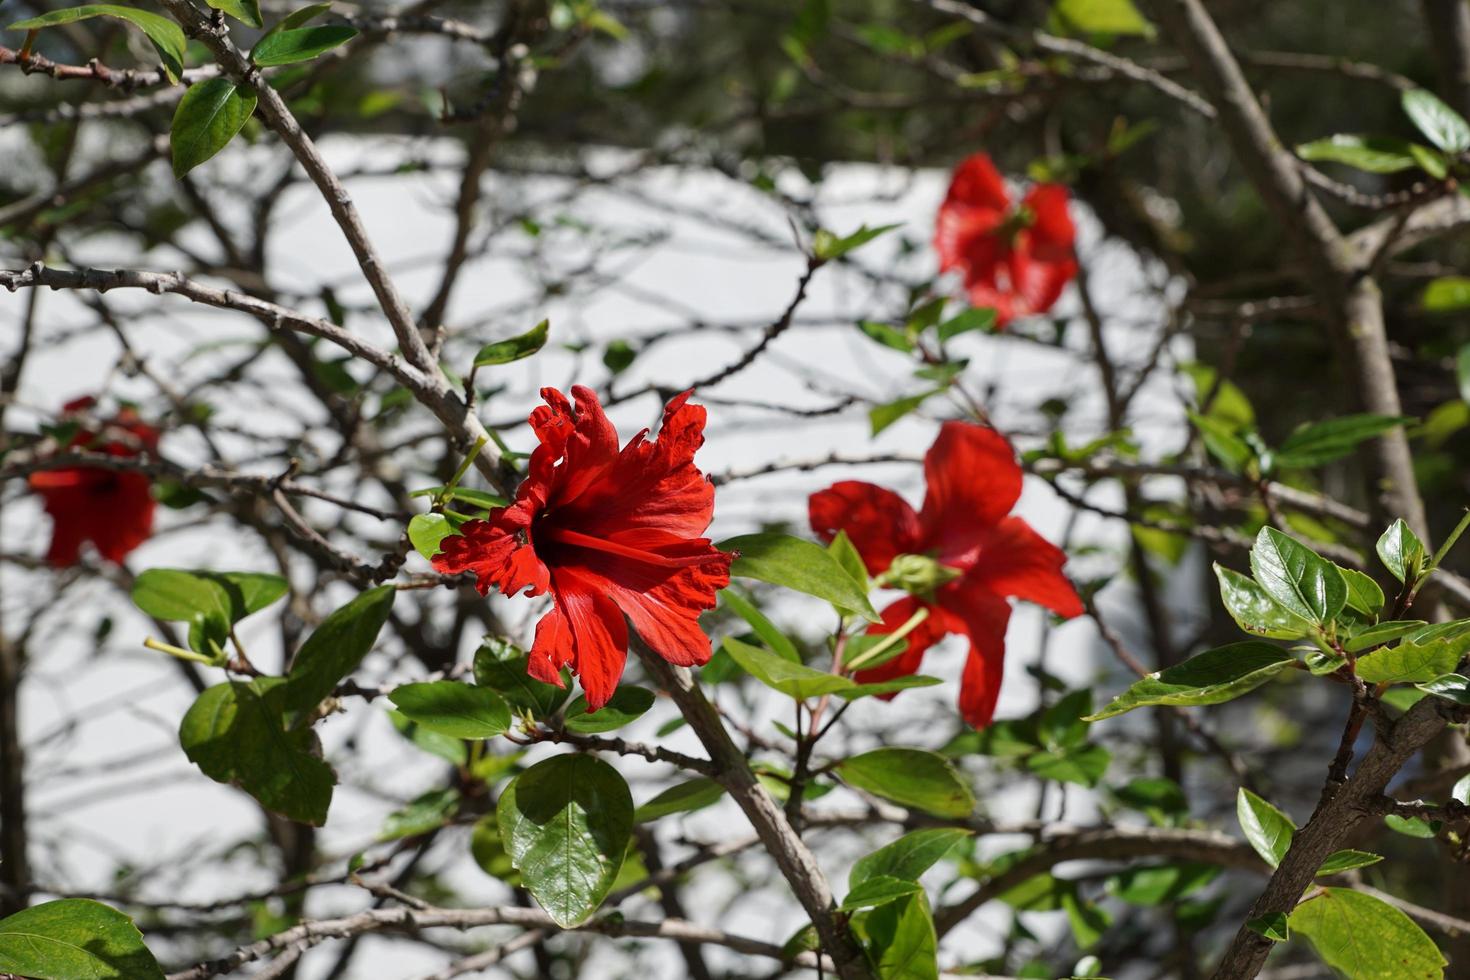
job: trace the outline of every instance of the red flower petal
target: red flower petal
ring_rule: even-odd
[[[614,692],[623,672],[627,654],[628,636],[623,614],[610,598],[601,592],[597,580],[574,569],[558,569],[553,572],[552,591],[556,605],[564,619],[574,653],[574,667],[584,691],[589,711],[594,711],[606,704]]]
[[[830,543],[839,531],[845,531],[864,561],[870,574],[877,575],[885,571],[896,555],[921,550],[922,533],[919,518],[910,505],[891,490],[861,481],[842,481],[809,497],[809,519],[814,532],[822,541]]]
[[[966,568],[972,561],[982,533],[1006,516],[1020,495],[1023,476],[1008,442],[997,431],[970,423],[947,421],[924,459],[927,493],[920,516],[927,550],[938,549],[938,561],[951,567]]]
[[[959,622],[971,642],[961,680],[959,702],[960,715],[975,728],[987,727],[992,720],[1003,678],[1006,631],[1010,614],[1010,604],[967,577],[940,590],[938,599],[948,613]]]
[[[1062,616],[1070,618],[1081,614],[1084,608],[1073,584],[1062,571],[1067,559],[1064,552],[1039,535],[1026,521],[1018,517],[1010,517],[987,531],[979,547],[978,557],[965,578],[974,585],[998,595],[1015,597],[1042,605]]]
[[[1065,187],[1055,184],[1039,184],[1032,188],[1025,197],[1023,203],[1032,212],[1033,221],[1029,229],[1034,253],[1037,257],[1049,261],[1072,259],[1075,241],[1075,226],[1068,210],[1068,193]]]
[[[1030,230],[1018,234],[1017,247],[1008,258],[1006,265],[1010,287],[1015,295],[1015,308],[1017,315],[1029,315],[1047,311],[1056,303],[1065,287],[1077,273],[1077,263],[1068,255],[1054,260],[1045,260],[1033,254],[1033,243]]]
[[[875,683],[915,674],[920,668],[924,654],[929,648],[940,641],[954,624],[944,610],[937,606],[928,605],[930,615],[906,636],[907,647],[904,653],[871,669],[857,671],[853,676],[858,683]],[[909,596],[898,600],[883,610],[881,623],[867,628],[868,635],[886,635],[895,632],[927,604],[916,598]],[[899,692],[879,696],[888,701]]]
[[[941,207],[937,217],[934,244],[941,272],[960,270],[964,273],[966,283],[994,280],[994,271],[1004,258],[1005,250],[1004,244],[996,233],[1005,216],[1004,211],[947,204]]]
[[[459,535],[443,538],[440,552],[432,560],[433,567],[441,573],[450,574],[472,571],[476,576],[476,587],[483,596],[495,587],[508,597],[524,590],[531,596],[543,594],[550,585],[548,569],[537,553],[529,534],[534,514],[540,508],[539,491],[529,476],[518,492],[518,499],[510,507],[493,510],[487,520],[470,521],[461,526]]]
[[[961,204],[966,206],[987,208],[1003,211],[1010,207],[1010,198],[1001,175],[987,154],[979,151],[966,158],[955,168],[944,204]]]
[[[541,681],[561,687],[565,686],[561,676],[561,670],[575,662],[575,647],[569,621],[554,602],[552,607],[537,624],[532,647],[528,655],[528,674]]]

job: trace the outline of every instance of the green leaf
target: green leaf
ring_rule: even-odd
[[[835,909],[840,912],[853,912],[861,908],[871,908],[924,892],[919,883],[880,875],[855,886]]]
[[[904,331],[880,322],[868,320],[858,322],[859,329],[867,336],[876,342],[892,349],[907,353],[913,352],[914,342]]]
[[[209,575],[178,569],[157,568],[145,570],[135,579],[131,592],[132,601],[144,613],[159,620],[189,623],[189,642],[192,649],[207,656],[217,656],[221,654],[234,621],[235,604],[225,584]]]
[[[244,126],[254,112],[258,96],[253,89],[223,77],[218,77],[199,82],[189,87],[177,107],[170,130],[170,142],[173,170],[176,178],[181,178],[191,170],[214,156],[227,145]]]
[[[906,806],[911,806],[939,816],[964,817],[973,811],[975,803],[973,793],[950,763],[937,753],[907,748],[880,748],[841,761],[836,768],[837,774],[849,785]]]
[[[733,638],[725,638],[721,648],[748,673],[767,686],[796,699],[801,700],[841,691],[854,686],[851,679],[825,671],[816,670]]]
[[[1184,813],[1189,808],[1182,789],[1174,780],[1161,777],[1140,777],[1113,791],[1121,803],[1139,810],[1155,810],[1164,814]]]
[[[266,808],[297,821],[319,826],[325,823],[336,775],[316,753],[317,741],[309,729],[286,729],[283,704],[287,684],[281,678],[261,678],[249,683],[233,682],[216,685],[202,692],[181,720],[179,738],[186,755],[211,779],[240,786]]]
[[[1418,164],[1410,150],[1408,141],[1395,138],[1344,134],[1338,134],[1297,146],[1297,155],[1307,161],[1340,163],[1362,171],[1379,174],[1387,174],[1415,168]]]
[[[865,880],[851,889],[846,897],[838,907],[838,912],[848,912],[887,904],[922,892],[922,887],[915,881],[879,875]]]
[[[1038,731],[1044,744],[1049,748],[1058,749],[1074,747],[1085,740],[1087,732],[1087,723],[1082,719],[1092,712],[1092,690],[1086,689],[1070,693],[1046,709],[1041,716]]]
[[[559,687],[541,681],[528,674],[528,656],[516,646],[499,637],[486,637],[474,656],[473,669],[476,683],[495,691],[515,710],[529,712],[534,718],[544,719],[554,714],[570,695],[568,674],[564,671],[562,675],[563,686]]]
[[[301,27],[313,19],[329,11],[332,6],[331,2],[320,2],[303,7],[285,16],[268,30],[263,37],[277,33],[284,30]]]
[[[0,919],[0,972],[44,980],[163,980],[164,974],[132,920],[121,912],[88,899],[63,899],[45,902]]]
[[[1393,814],[1384,816],[1384,825],[1394,831],[1405,836],[1421,839],[1433,839],[1437,833],[1436,826],[1421,817],[1404,817]]]
[[[522,873],[524,884],[552,919],[566,929],[590,919],[613,885],[626,854],[634,820],[634,808],[627,784],[612,766],[590,755],[559,755],[536,764],[509,783],[498,800],[497,813],[502,840],[515,868]]]
[[[870,228],[866,225],[861,226],[856,232],[840,238],[825,230],[819,230],[815,233],[813,241],[813,256],[823,262],[836,259],[858,248],[885,233],[901,226],[900,224],[889,224]]]
[[[1414,620],[1410,621],[1388,621],[1364,628],[1343,643],[1346,650],[1354,653],[1388,643],[1415,631],[1427,625],[1424,621]]]
[[[936,932],[926,896],[917,893],[899,901],[888,903],[873,910],[865,920],[871,959],[874,963],[876,975],[886,980],[938,980]]]
[[[849,873],[849,888],[854,889],[866,881],[880,877],[915,881],[963,840],[971,836],[971,831],[955,828],[938,828],[913,831],[859,859]]]
[[[1437,148],[1451,154],[1458,154],[1470,149],[1470,127],[1461,116],[1428,90],[1414,89],[1401,93],[1401,104],[1406,114],[1423,135]]]
[[[182,73],[187,41],[180,26],[170,19],[151,12],[117,4],[87,4],[54,11],[8,25],[10,30],[34,30],[71,23],[100,16],[122,19],[141,29],[153,44],[170,79],[176,83]]]
[[[355,37],[358,32],[353,28],[343,25],[319,25],[278,31],[262,37],[251,53],[251,59],[257,66],[268,67],[309,61]]]
[[[940,341],[945,342],[961,334],[975,330],[994,331],[998,317],[996,309],[980,307],[967,309],[955,316],[939,324],[937,330]]]
[[[468,750],[463,740],[432,731],[413,722],[399,712],[389,709],[386,713],[395,730],[407,740],[423,751],[445,760],[458,767],[466,766],[468,759]]]
[[[1278,912],[1251,919],[1246,924],[1250,930],[1274,942],[1285,942],[1291,937],[1287,914]]]
[[[1377,650],[1357,659],[1356,673],[1361,679],[1369,683],[1416,683],[1429,682],[1454,671],[1470,642],[1470,637],[1442,638],[1420,643],[1406,638],[1396,646]]]
[[[842,610],[860,615],[872,622],[881,621],[866,596],[843,567],[824,548],[810,541],[777,532],[767,532],[740,536],[723,541],[717,547],[722,551],[739,553],[731,567],[731,576],[758,579],[823,599]]]
[[[876,436],[895,422],[914,411],[928,399],[944,390],[943,388],[935,388],[921,393],[876,406],[869,410],[869,416],[872,436]]]
[[[865,593],[869,590],[871,584],[864,560],[844,530],[839,530],[827,547],[828,551],[848,573]]]
[[[1422,542],[1409,526],[1401,519],[1397,519],[1380,537],[1375,545],[1377,553],[1386,568],[1401,582],[1414,582],[1423,568],[1426,551]]]
[[[1350,454],[1358,444],[1413,420],[1407,417],[1370,414],[1356,414],[1305,425],[1297,429],[1275,452],[1275,465],[1280,468],[1310,468],[1326,464]]]
[[[603,363],[614,376],[630,367],[640,352],[625,340],[614,340],[607,343],[602,359]]]
[[[1106,884],[1107,890],[1123,901],[1140,906],[1153,906],[1175,901],[1207,885],[1221,873],[1220,866],[1191,862],[1127,869],[1109,877]]]
[[[1026,768],[1041,778],[1076,784],[1090,788],[1097,786],[1105,773],[1111,760],[1111,752],[1099,745],[1089,745],[1075,750],[1041,752],[1030,756],[1025,761]]]
[[[1073,33],[1153,37],[1154,28],[1141,14],[1131,0],[1057,0],[1053,8],[1054,15]]]
[[[261,28],[263,24],[258,0],[206,0],[207,5],[214,9],[220,10],[247,25],[253,28]]]
[[[610,699],[601,709],[589,714],[585,698],[579,695],[568,707],[563,726],[570,731],[586,734],[593,734],[615,730],[637,719],[651,708],[655,700],[654,692],[632,685],[625,684],[618,687]]]
[[[1286,610],[1318,626],[1332,622],[1344,607],[1347,597],[1347,585],[1337,567],[1319,556],[1311,549],[1285,534],[1269,526],[1261,528],[1250,554],[1250,563],[1255,580],[1270,597]]]
[[[407,530],[410,541],[421,556],[427,559],[433,559],[442,549],[442,541],[446,538],[458,534],[457,530],[447,517],[439,513],[415,514],[410,520]]]
[[[649,822],[674,813],[691,812],[713,805],[724,797],[725,790],[717,781],[706,777],[695,777],[664,790],[638,808],[634,816],[636,823]]]
[[[453,787],[424,793],[387,817],[378,835],[378,841],[388,841],[427,834],[444,826],[451,821],[458,812],[460,801],[460,792]]]
[[[332,693],[338,683],[355,669],[371,649],[392,608],[396,592],[391,586],[383,586],[361,594],[326,617],[298,651],[287,676],[282,701],[287,711],[305,711],[313,708]]]
[[[1192,411],[1187,413],[1192,423],[1198,430],[1207,450],[1231,472],[1240,473],[1255,456],[1254,450],[1236,433],[1237,427],[1236,423],[1211,416],[1201,415]]]
[[[1086,720],[1095,721],[1115,716],[1139,707],[1163,705],[1206,705],[1226,702],[1250,692],[1293,663],[1294,659],[1288,652],[1264,642],[1248,641],[1207,651],[1183,663],[1152,674],[1138,681],[1117,697],[1101,711],[1090,716]]]
[[[476,367],[482,367],[509,363],[529,357],[541,350],[547,342],[549,331],[549,320],[542,320],[537,326],[520,335],[482,347],[473,362]]]
[[[471,833],[471,853],[477,865],[487,874],[515,887],[522,886],[522,878],[513,865],[501,838],[496,814],[492,811],[476,822]]]
[[[1470,706],[1470,679],[1458,673],[1448,673],[1416,685],[1420,690],[1460,705]]]
[[[1347,606],[1370,617],[1377,616],[1385,603],[1386,599],[1381,587],[1370,577],[1364,573],[1353,569],[1346,569],[1339,566],[1339,570],[1347,586]]]
[[[423,728],[459,739],[481,739],[492,738],[504,733],[511,726],[511,712],[504,700],[492,690],[481,686],[446,680],[422,683],[412,683],[399,686],[389,696],[401,714]]]
[[[1316,873],[1318,877],[1336,874],[1372,865],[1383,861],[1382,856],[1358,850],[1347,849],[1335,852],[1328,857]]]
[[[1306,635],[1312,628],[1311,622],[1276,603],[1252,578],[1215,563],[1213,567],[1219,583],[1222,602],[1227,611],[1243,631],[1270,638],[1283,639],[1295,639]]]
[[[1327,888],[1317,895],[1299,904],[1289,916],[1290,929],[1306,936],[1325,963],[1353,980],[1422,980],[1442,977],[1446,961],[1434,942],[1403,912],[1378,898],[1346,888]]]
[[[214,580],[224,580],[228,587],[232,586],[232,618],[237,621],[266,607],[284,596],[289,590],[289,582],[282,576],[265,573],[233,572],[203,573]]]
[[[1242,786],[1237,794],[1237,817],[1243,832],[1254,850],[1273,868],[1277,867],[1290,847],[1296,826],[1287,815],[1259,796]]]
[[[786,659],[797,663],[801,663],[801,656],[793,641],[782,632],[749,600],[732,588],[725,588],[720,594],[725,606],[735,612],[749,624],[759,638],[774,652]]]
[[[942,679],[924,675],[911,675],[883,681],[860,684],[854,684],[850,687],[840,689],[835,692],[837,696],[849,701],[871,696],[879,696],[915,688],[935,686],[942,683]]]
[[[1470,277],[1448,276],[1432,280],[1425,288],[1420,301],[1425,311],[1431,313],[1449,313],[1461,311],[1470,307]]]

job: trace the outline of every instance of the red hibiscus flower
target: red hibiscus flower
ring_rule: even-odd
[[[504,595],[552,593],[553,606],[537,625],[528,671],[538,679],[561,686],[560,669],[569,665],[580,677],[590,711],[599,709],[611,696],[623,671],[628,646],[627,619],[647,645],[670,663],[687,666],[708,662],[711,642],[698,626],[699,612],[714,607],[716,592],[728,585],[732,556],[716,550],[703,534],[712,519],[714,488],[692,461],[703,440],[706,409],[688,403],[688,391],[668,402],[656,442],[647,441],[644,429],[619,451],[618,436],[593,391],[578,385],[572,389],[575,408],[560,391],[545,387],[540,393],[548,405],[534,409],[529,420],[540,442],[530,459],[529,472],[510,506],[493,511],[487,520],[465,523],[459,536],[447,538],[433,565],[443,573],[474,572],[482,595],[495,585]]]
[[[892,660],[856,674],[860,682],[874,682],[917,673],[925,651],[949,633],[963,634],[971,641],[958,696],[961,715],[974,727],[984,728],[992,719],[1002,679],[1006,631],[1011,608],[1008,596],[1038,603],[1067,618],[1083,612],[1082,601],[1062,571],[1066,554],[1038,535],[1021,517],[1008,516],[1022,489],[1022,473],[1005,438],[992,430],[964,422],[947,422],[924,459],[927,493],[920,513],[890,490],[865,482],[844,481],[810,496],[809,515],[814,532],[826,542],[845,530],[875,579],[912,592],[883,610],[882,623],[869,628],[871,634],[895,633],[923,609],[929,614],[907,636],[907,650]]]
[[[996,309],[998,326],[1015,318],[1043,312],[1051,308],[1078,269],[1074,254],[1075,229],[1067,209],[1068,195],[1064,186],[1044,183],[1032,187],[1015,210],[999,173],[987,155],[976,152],[957,166],[945,199],[938,212],[934,242],[942,272],[961,270],[971,305]]]
[[[105,559],[118,564],[151,534],[155,507],[147,474],[83,466],[35,472],[28,477],[28,485],[43,498],[45,510],[53,518],[53,533],[46,560],[53,565],[63,567],[78,563],[82,543],[90,540]],[[126,458],[157,451],[159,432],[140,421],[133,409],[125,407],[98,432],[84,428],[71,438],[67,447]],[[65,404],[62,416],[83,413],[95,404],[95,399],[86,396]]]

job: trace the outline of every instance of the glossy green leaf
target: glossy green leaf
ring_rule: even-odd
[[[170,129],[171,158],[175,176],[181,178],[191,170],[214,156],[227,145],[244,126],[253,113],[257,102],[256,92],[248,86],[238,85],[228,78],[217,77],[198,82],[189,88],[177,106]]]
[[[1386,600],[1381,588],[1371,577],[1357,570],[1338,567],[1347,587],[1347,606],[1369,617],[1378,616]]]
[[[439,513],[415,514],[409,521],[407,531],[410,541],[421,556],[427,559],[433,559],[442,549],[442,542],[445,538],[453,536],[458,532],[446,516]]]
[[[841,691],[854,686],[850,679],[825,671],[820,671],[786,659],[767,650],[727,637],[722,644],[722,649],[748,673],[764,684],[791,697],[801,700]]]
[[[1286,439],[1275,453],[1276,466],[1287,468],[1309,468],[1323,465],[1348,455],[1362,442],[1380,435],[1413,420],[1406,417],[1356,413],[1302,426]]]
[[[843,610],[863,616],[873,622],[881,621],[866,596],[840,564],[822,547],[810,541],[777,532],[767,532],[740,536],[723,541],[717,546],[722,551],[739,553],[731,567],[731,576],[761,580],[823,599]]]
[[[1115,35],[1126,35],[1150,37],[1154,34],[1154,28],[1143,16],[1131,0],[1057,0],[1053,8],[1054,14],[1072,33]]]
[[[396,592],[391,586],[382,586],[361,594],[326,617],[317,627],[297,652],[286,680],[282,701],[287,711],[305,711],[313,708],[333,692],[339,682],[353,671],[372,648],[380,631],[392,608]]]
[[[263,27],[259,0],[204,0],[211,8],[220,10],[247,25],[257,29]]]
[[[131,593],[132,602],[145,614],[164,621],[184,622],[189,624],[189,642],[192,649],[207,656],[217,656],[222,652],[234,622],[236,605],[227,584],[208,574],[178,569],[156,568],[141,572],[134,581]]]
[[[929,398],[941,392],[944,388],[935,388],[918,394],[904,397],[888,403],[878,405],[869,410],[871,434],[876,436],[894,423],[916,410]]]
[[[849,785],[905,806],[911,806],[939,816],[964,817],[973,811],[975,803],[973,793],[949,761],[936,753],[909,748],[880,748],[838,762],[836,773]]]
[[[851,686],[835,691],[836,696],[849,701],[872,696],[880,696],[910,689],[934,686],[943,683],[942,679],[924,675],[911,675],[884,681],[861,683],[855,683]]]
[[[915,882],[931,867],[942,859],[962,841],[971,836],[971,831],[957,828],[936,828],[913,831],[859,859],[849,873],[849,888],[855,888],[868,880],[882,876]]]
[[[1350,637],[1344,644],[1345,650],[1355,653],[1388,643],[1405,636],[1427,625],[1424,621],[1413,620],[1411,621],[1386,621],[1363,629]]]
[[[317,742],[310,729],[287,729],[283,704],[287,683],[278,678],[259,678],[249,683],[233,682],[216,685],[202,692],[181,720],[179,738],[186,755],[209,777],[219,782],[238,785],[268,809],[297,821],[319,826],[325,823],[336,775],[316,753]]]
[[[718,803],[725,795],[725,789],[715,780],[705,777],[694,777],[664,790],[635,810],[635,821],[640,823],[652,821],[676,813],[696,811]]]
[[[529,357],[541,350],[547,342],[549,334],[549,320],[542,320],[537,326],[522,334],[505,340],[489,344],[481,348],[473,362],[476,367],[482,367],[509,363]]]
[[[388,841],[423,835],[439,829],[451,821],[459,811],[460,793],[455,787],[425,792],[386,818],[378,836],[378,841]]]
[[[1111,762],[1111,753],[1101,745],[1088,745],[1080,748],[1037,753],[1026,758],[1025,765],[1027,769],[1041,778],[1079,785],[1090,788],[1097,787]]]
[[[588,713],[586,699],[580,695],[568,706],[563,726],[570,731],[586,734],[592,734],[611,731],[630,723],[648,711],[656,700],[654,693],[647,689],[627,684],[621,684],[606,704],[596,712]]]
[[[1286,610],[1319,626],[1332,622],[1346,604],[1347,585],[1336,566],[1293,538],[1269,526],[1261,529],[1251,550],[1250,563],[1255,580],[1270,597]]]
[[[864,245],[883,234],[901,226],[898,224],[890,224],[870,228],[864,224],[857,231],[845,236],[839,237],[825,230],[818,230],[813,237],[813,254],[818,260],[827,261],[839,258]]]
[[[870,957],[874,964],[876,975],[884,980],[938,980],[937,950],[938,941],[926,896],[921,892],[881,906],[869,913],[865,921]]]
[[[839,530],[827,547],[828,551],[847,572],[865,593],[869,590],[871,582],[864,560],[851,541],[845,530]]]
[[[460,739],[479,739],[492,738],[504,733],[511,725],[511,709],[496,692],[485,687],[447,680],[399,685],[389,696],[402,715],[426,729]]]
[[[1451,154],[1458,154],[1470,149],[1470,127],[1461,116],[1432,93],[1422,89],[1413,89],[1401,93],[1401,104],[1406,114],[1423,135],[1437,148]]]
[[[1193,862],[1148,867],[1130,868],[1109,877],[1106,884],[1107,890],[1122,901],[1141,906],[1153,906],[1175,901],[1202,888],[1218,877],[1222,870],[1219,866]]]
[[[1379,649],[1358,658],[1356,670],[1358,677],[1369,683],[1424,683],[1453,672],[1470,644],[1470,637],[1436,639],[1421,643],[1406,639],[1393,647]]]
[[[470,847],[472,857],[481,870],[513,887],[521,887],[522,881],[520,873],[515,869],[501,837],[496,813],[490,812],[477,821],[472,829]]]
[[[1238,435],[1235,423],[1189,411],[1188,416],[1200,434],[1207,451],[1232,472],[1240,473],[1255,456],[1254,449]]]
[[[1382,856],[1358,850],[1347,849],[1335,852],[1328,857],[1315,874],[1320,877],[1326,876],[1373,865],[1382,861]]]
[[[1306,635],[1312,628],[1311,622],[1278,604],[1251,578],[1216,563],[1213,567],[1219,584],[1222,604],[1243,631],[1268,638],[1295,639]]]
[[[1470,679],[1458,673],[1448,673],[1416,685],[1420,690],[1460,705],[1470,706]]]
[[[1422,542],[1402,519],[1397,519],[1376,542],[1376,551],[1384,565],[1400,582],[1413,581],[1423,568],[1426,551]]]
[[[592,755],[559,755],[538,763],[515,778],[503,791],[496,810],[503,843],[526,887],[556,923],[563,927],[574,927],[591,917],[611,889],[626,854],[634,820],[634,806],[626,783],[613,767]]]
[[[63,899],[40,903],[0,920],[0,972],[43,980],[163,980],[164,975],[134,922],[120,911],[88,899]]]
[[[1384,825],[1395,832],[1409,837],[1421,839],[1433,839],[1437,833],[1436,827],[1426,820],[1419,817],[1404,817],[1394,814],[1384,816]]]
[[[1237,793],[1237,818],[1244,834],[1254,850],[1273,868],[1277,867],[1290,847],[1296,826],[1286,814],[1243,786]]]
[[[457,767],[465,766],[468,761],[468,749],[463,740],[436,732],[418,725],[399,712],[389,709],[386,713],[395,730],[407,740],[423,751],[445,760]]]
[[[1345,888],[1328,888],[1299,904],[1289,916],[1289,928],[1307,938],[1325,963],[1353,980],[1441,980],[1446,961],[1432,939],[1399,909],[1373,896]]]
[[[79,6],[57,10],[10,24],[9,30],[34,30],[71,23],[101,16],[116,18],[129,22],[145,33],[158,53],[162,63],[171,80],[177,82],[182,73],[186,47],[186,39],[180,26],[169,18],[144,10],[116,4],[86,4]]]
[[[1089,949],[1098,942],[1112,924],[1112,918],[1102,907],[1083,899],[1075,887],[1064,892],[1061,896],[1061,905],[1066,914],[1075,942],[1079,949]]]
[[[1290,937],[1290,930],[1288,916],[1283,913],[1270,913],[1270,914],[1249,920],[1246,924],[1250,930],[1274,942],[1286,942]]]
[[[915,881],[882,875],[878,875],[867,879],[851,889],[837,909],[841,912],[849,912],[882,905],[902,899],[922,892],[922,887]]]
[[[759,638],[774,652],[783,658],[797,663],[801,663],[801,656],[794,642],[771,622],[757,606],[734,589],[728,588],[720,591],[720,596],[726,607],[733,611],[748,623]]]
[[[1150,675],[1135,683],[1099,712],[1087,717],[1090,722],[1115,716],[1139,707],[1165,705],[1205,705],[1226,702],[1252,691],[1295,661],[1289,652],[1261,641],[1247,641],[1205,652],[1181,664]]]
[[[563,686],[559,687],[541,681],[528,674],[528,655],[513,644],[499,637],[486,637],[474,656],[473,669],[476,683],[495,691],[517,712],[529,712],[534,718],[545,719],[553,715],[570,696],[570,676],[564,671],[562,675]]]
[[[994,330],[998,319],[997,311],[992,308],[979,307],[966,309],[957,315],[940,323],[936,329],[941,343],[964,333],[976,330],[989,332]]]
[[[1418,165],[1407,141],[1395,138],[1344,134],[1335,135],[1303,144],[1296,148],[1297,155],[1306,161],[1340,163],[1358,170],[1378,174],[1386,174],[1414,168]]]
[[[319,25],[278,31],[261,38],[251,53],[251,59],[257,66],[268,67],[309,61],[355,37],[357,33],[356,29],[343,25]]]

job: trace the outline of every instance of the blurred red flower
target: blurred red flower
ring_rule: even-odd
[[[712,519],[714,488],[692,461],[703,440],[705,407],[687,404],[689,391],[668,402],[657,441],[647,441],[644,429],[619,451],[617,434],[593,391],[578,385],[572,389],[575,408],[560,391],[546,387],[540,392],[547,405],[534,409],[529,420],[540,442],[530,459],[529,472],[510,506],[492,511],[487,520],[465,523],[459,536],[446,538],[433,565],[443,573],[474,571],[482,595],[495,586],[505,595],[551,593],[554,605],[538,624],[528,662],[532,676],[561,686],[560,669],[569,665],[580,677],[590,711],[601,708],[613,694],[624,667],[629,643],[625,616],[646,644],[670,663],[688,666],[708,662],[711,642],[698,625],[699,612],[714,607],[716,592],[728,585],[732,555],[719,552],[703,534]]]
[[[942,272],[961,270],[971,305],[996,309],[998,325],[1050,309],[1078,270],[1074,251],[1075,229],[1068,212],[1067,188],[1056,184],[1038,184],[1031,188],[1014,210],[1003,179],[986,153],[975,153],[961,162],[954,172],[948,192],[938,212],[934,242]]]
[[[150,478],[144,473],[87,466],[39,471],[28,476],[28,486],[42,497],[46,511],[53,518],[53,533],[46,559],[53,565],[63,567],[78,563],[82,543],[91,541],[104,558],[118,564],[151,534],[156,503],[150,493]],[[81,426],[68,442],[67,448],[124,457],[156,453],[159,431],[141,422],[133,408],[124,407],[112,418],[105,421],[100,432],[79,419],[71,418]],[[93,397],[83,397],[65,404],[62,418],[79,416],[95,405]]]
[[[1002,680],[1006,630],[1011,609],[1008,596],[1036,602],[1069,619],[1083,612],[1081,600],[1062,570],[1067,556],[1018,517],[1008,516],[1022,489],[1022,474],[1009,443],[994,430],[954,420],[943,425],[924,462],[928,490],[920,513],[890,490],[866,482],[844,481],[810,496],[809,515],[813,531],[826,542],[845,530],[871,574],[885,584],[912,592],[887,607],[869,634],[895,633],[923,609],[929,613],[907,637],[907,649],[896,658],[854,675],[863,684],[917,673],[925,651],[949,633],[966,635],[971,643],[958,695],[961,715],[978,729],[991,723]]]

